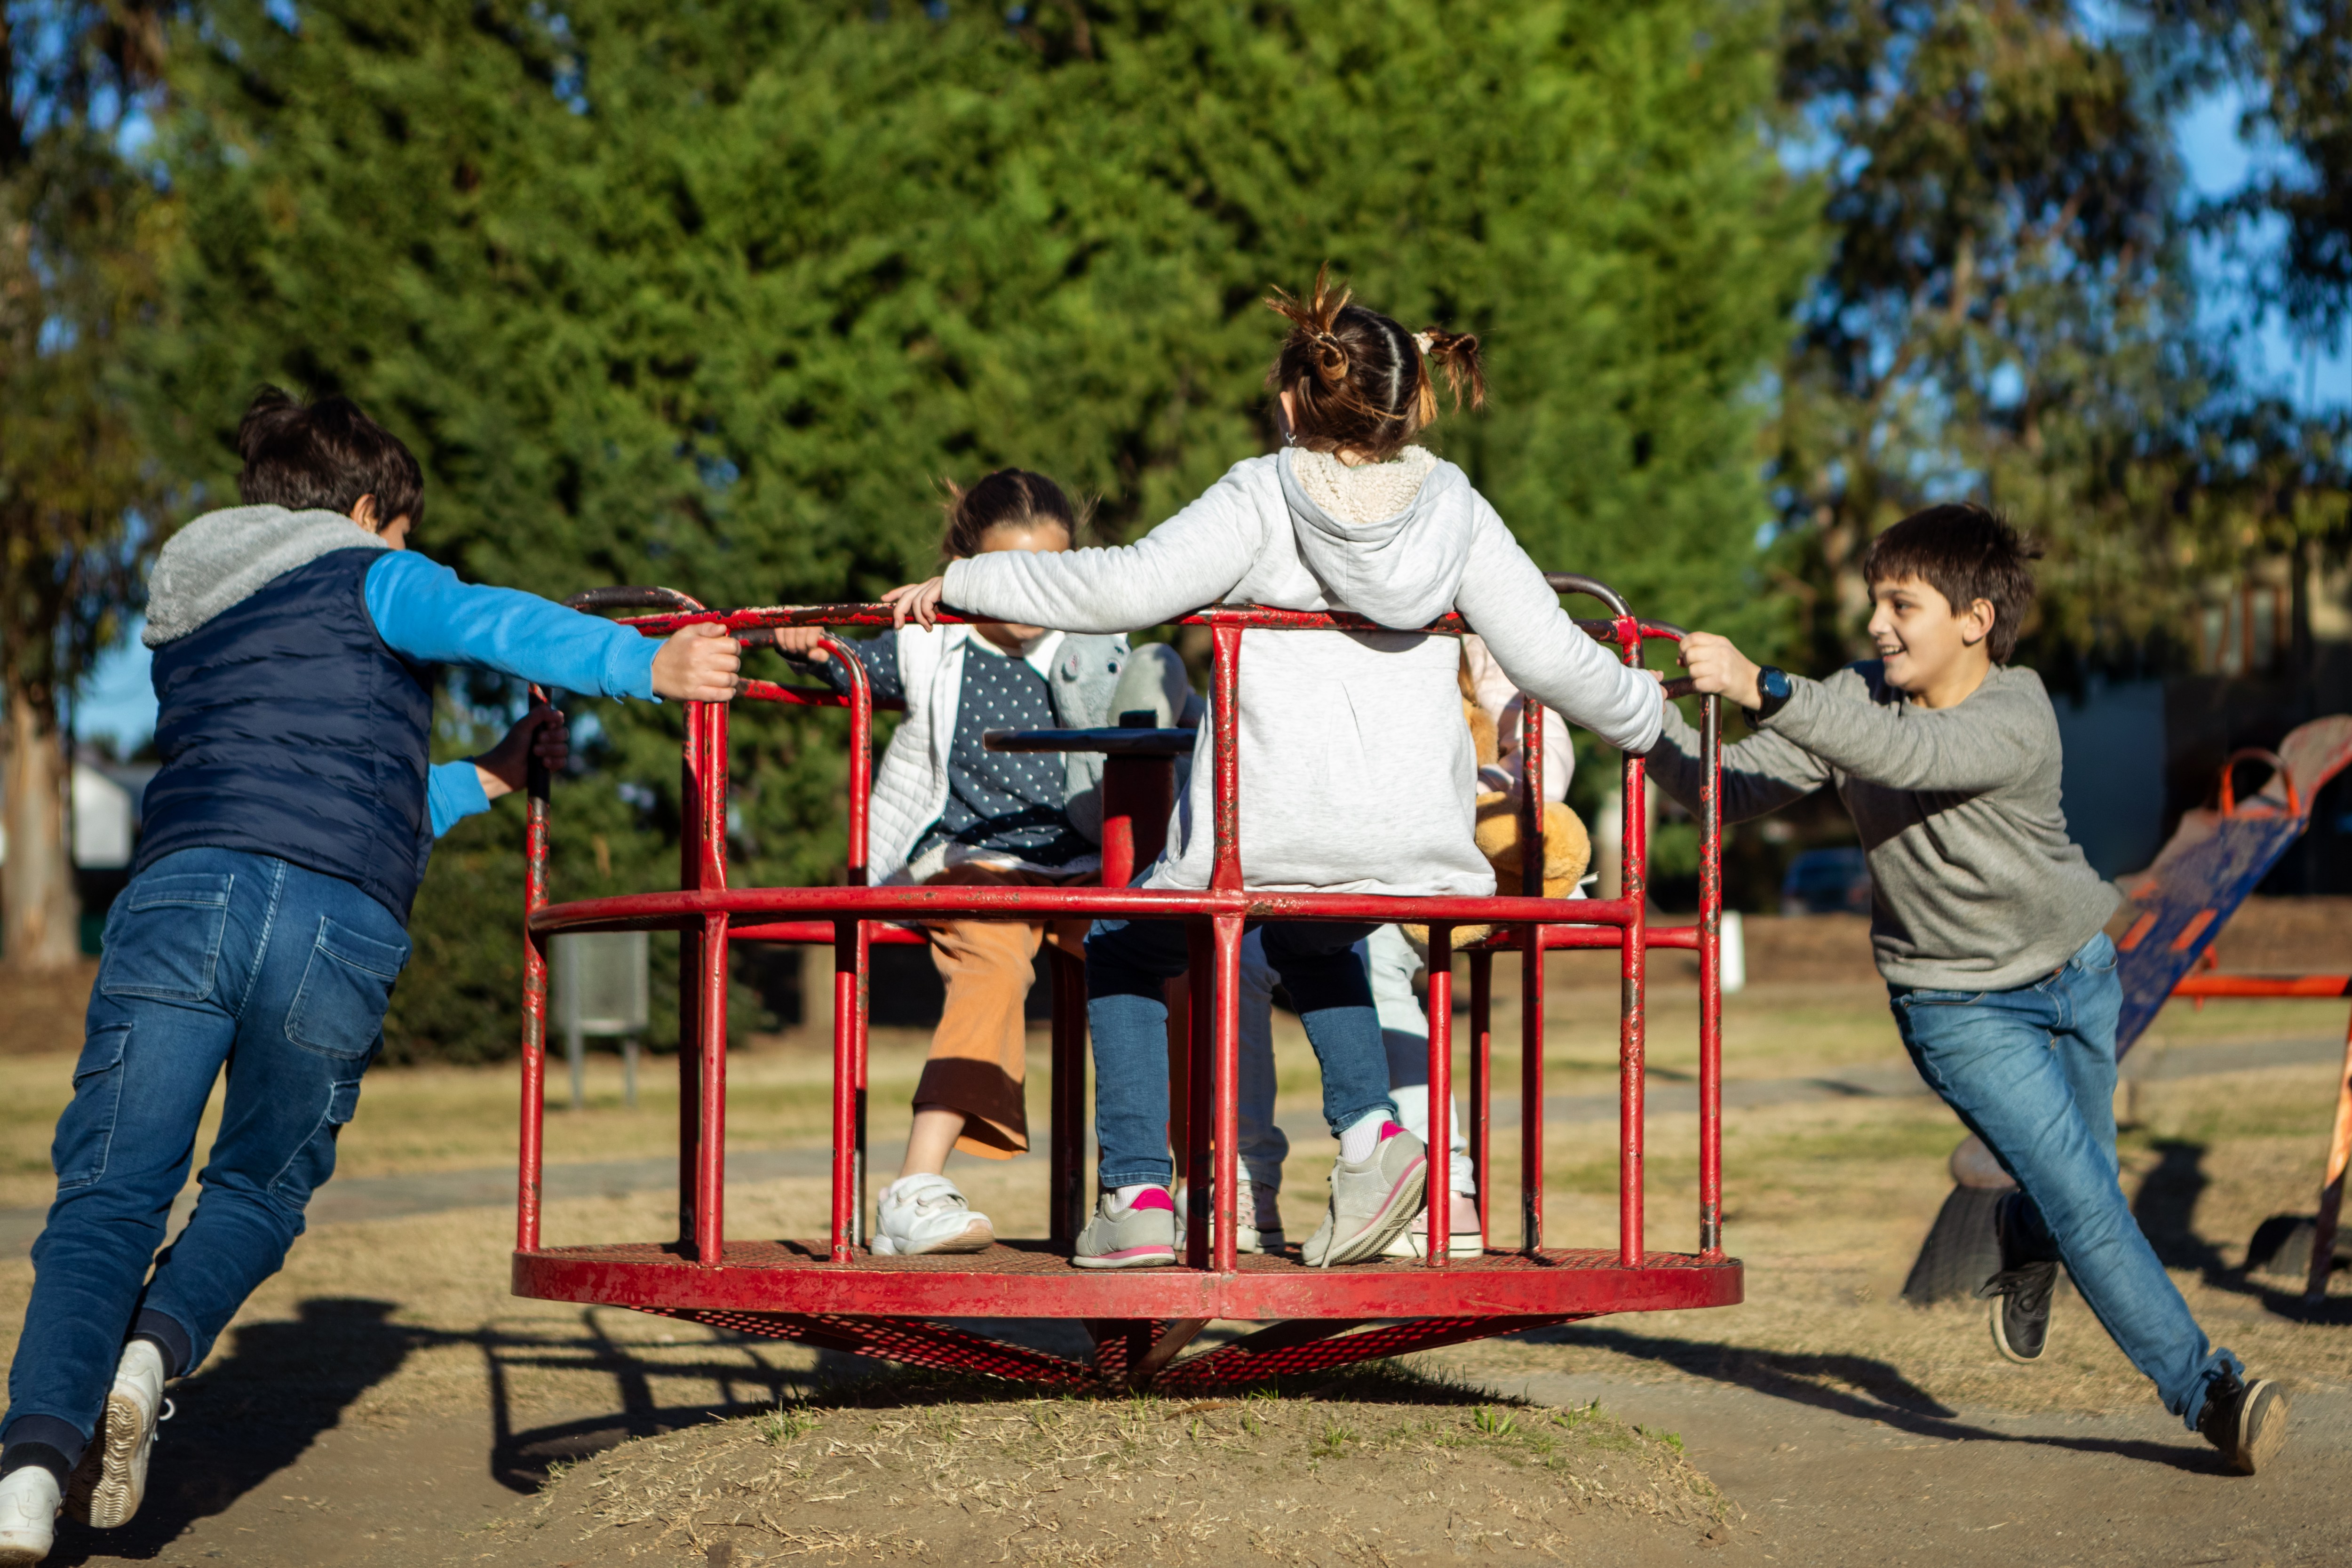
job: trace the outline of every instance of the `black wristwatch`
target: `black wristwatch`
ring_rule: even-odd
[[[1759,723],[1771,718],[1784,707],[1793,694],[1792,681],[1784,671],[1775,667],[1764,667],[1759,669],[1757,683],[1760,699],[1759,706],[1746,710],[1751,723]]]

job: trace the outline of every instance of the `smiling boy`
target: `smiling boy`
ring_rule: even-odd
[[[2286,1438],[2287,1398],[2275,1382],[2250,1379],[2231,1352],[2212,1348],[2135,1222],[2118,1180],[2112,1106],[2120,990],[2105,924],[2119,898],[2069,838],[2060,798],[2061,745],[2053,710],[2037,675],[2007,664],[2032,596],[2032,548],[1990,511],[1951,504],[1906,517],[1875,539],[1863,564],[1874,604],[1868,630],[1879,655],[1818,682],[1753,663],[1725,637],[1695,633],[1682,653],[1699,691],[1726,695],[1747,710],[1755,735],[1723,752],[1723,813],[1727,823],[1763,815],[1825,786],[1835,788],[1856,824],[1873,874],[1873,944],[1901,1037],[1923,1078],[1988,1145],[2020,1184],[1998,1213],[2001,1268],[1986,1285],[1996,1347],[2013,1362],[2042,1356],[2059,1261],[2119,1346],[2155,1384],[2167,1406],[2249,1473],[2270,1460]],[[1696,807],[1698,737],[1672,710],[1649,769],[1671,795]]]

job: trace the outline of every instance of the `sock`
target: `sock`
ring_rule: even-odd
[[[154,1310],[142,1308],[134,1322],[131,1338],[147,1340],[155,1344],[162,1353],[167,1382],[186,1375],[193,1354],[192,1340],[184,1327],[167,1314]]]
[[[84,1437],[69,1422],[49,1415],[26,1414],[9,1423],[5,1437],[0,1439],[0,1475],[33,1463],[51,1470],[62,1484],[80,1460],[87,1447]]]
[[[1360,1164],[1370,1159],[1380,1142],[1392,1131],[1401,1131],[1383,1110],[1366,1112],[1340,1132],[1341,1160],[1352,1164]]]
[[[62,1489],[70,1474],[75,1461],[69,1461],[65,1454],[49,1444],[35,1441],[26,1441],[11,1445],[0,1453],[0,1478],[21,1468],[35,1466],[49,1470]]]
[[[1151,1184],[1135,1184],[1119,1186],[1115,1191],[1115,1207],[1122,1212],[1138,1208],[1173,1210],[1173,1203],[1166,1188]]]

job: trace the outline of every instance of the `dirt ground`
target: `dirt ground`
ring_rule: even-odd
[[[489,1207],[315,1227],[174,1396],[146,1507],[121,1531],[68,1531],[53,1563],[398,1568],[504,1561],[536,1568],[860,1561],[1772,1563],[2316,1563],[2352,1561],[2340,1482],[2352,1458],[2352,1278],[2313,1308],[2288,1283],[2242,1273],[2243,1245],[2264,1215],[2311,1208],[2335,1069],[2320,1063],[2145,1084],[2122,1143],[2137,1215],[2209,1332],[2297,1392],[2295,1440],[2274,1473],[2236,1479],[2161,1409],[2077,1300],[2062,1293],[2050,1356],[2032,1369],[1999,1361],[1974,1303],[1917,1310],[1896,1297],[1942,1196],[1957,1124],[1930,1099],[1853,1099],[1760,1106],[1730,1119],[1726,1143],[1727,1240],[1748,1267],[1744,1306],[1607,1319],[1429,1353],[1383,1370],[1226,1400],[1038,1399],[630,1313],[507,1295],[511,1215]],[[345,1149],[347,1173],[452,1168],[509,1157],[510,1076],[430,1070],[372,1078]],[[1733,999],[1732,1073],[1774,1077],[1893,1058],[1882,994],[1822,980]],[[1550,1241],[1601,1246],[1615,1234],[1612,1127],[1555,1126],[1546,1142]],[[0,1203],[40,1202],[37,1163],[70,1063],[54,1050],[0,1062]],[[779,1050],[740,1058],[739,1149],[822,1139],[821,1061]],[[599,1060],[590,1113],[549,1119],[553,1159],[667,1151],[675,1110],[652,1077],[638,1111],[618,1106],[616,1068]],[[2342,1003],[2168,1011],[2158,1043],[2342,1035]],[[1563,989],[1547,1071],[1570,1092],[1608,1079],[1613,998]],[[673,1227],[670,1199],[652,1193],[551,1205],[551,1243],[656,1239]],[[1657,1246],[1681,1246],[1691,1211],[1696,1129],[1655,1120],[1647,1199]],[[730,1188],[732,1234],[805,1237],[821,1229],[823,1182],[796,1177]],[[1043,1161],[960,1164],[957,1178],[1008,1235],[1044,1231]],[[912,1077],[916,1041],[877,1040],[875,1149],[895,1153],[887,1086]],[[1283,1199],[1294,1227],[1312,1226],[1329,1148],[1295,1149]],[[12,1353],[31,1268],[0,1258],[0,1354]],[[1313,1104],[1314,1068],[1293,1028],[1280,1045],[1285,1109]],[[1685,1018],[1671,998],[1658,1011],[1660,1068],[1679,1072]],[[993,1325],[1044,1348],[1075,1350],[1069,1324]],[[1516,1185],[1515,1140],[1498,1140],[1497,1191]]]

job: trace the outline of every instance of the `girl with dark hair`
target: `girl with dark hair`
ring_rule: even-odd
[[[1153,625],[1207,604],[1359,613],[1388,630],[1371,633],[1247,631],[1239,668],[1240,843],[1245,883],[1254,888],[1407,895],[1491,895],[1496,876],[1474,840],[1473,742],[1462,715],[1456,642],[1419,629],[1458,610],[1513,683],[1623,750],[1645,752],[1663,724],[1661,688],[1572,626],[1543,576],[1463,472],[1413,442],[1438,412],[1437,378],[1475,406],[1485,395],[1475,337],[1433,328],[1415,334],[1318,279],[1305,301],[1276,291],[1266,303],[1291,324],[1269,377],[1285,448],[1238,463],[1203,496],[1130,547],[975,555],[888,595],[902,618],[927,625],[943,597],[967,611],[1091,631]],[[1341,1146],[1326,1216],[1303,1253],[1311,1266],[1375,1258],[1419,1214],[1427,1163],[1421,1140],[1397,1124],[1381,1033],[1363,965],[1351,950],[1374,926],[1274,921],[1262,927],[1264,953],[1298,1007],[1323,1068],[1326,1120]],[[1178,921],[1099,922],[1087,941],[1089,1016],[1097,1065],[1101,1201],[1073,1260],[1089,1268],[1166,1265],[1174,1259],[1161,982],[1187,966],[1184,927]],[[1212,767],[1197,764],[1171,825],[1167,851],[1139,885],[1190,889],[1207,887],[1213,857]]]
[[[982,741],[986,730],[1097,727],[1126,708],[1152,709],[1163,721],[1181,716],[1191,692],[1179,660],[1165,646],[1130,651],[1124,635],[1069,635],[1034,625],[910,626],[852,646],[877,699],[904,700],[908,710],[876,773],[869,832],[869,873],[876,880],[953,885],[1066,886],[1098,872],[1100,755],[992,753]],[[947,997],[917,1093],[902,1173],[879,1196],[873,1247],[884,1257],[977,1251],[993,1242],[992,1226],[943,1173],[951,1150],[1003,1160],[1026,1152],[1024,1003],[1049,923],[941,920],[925,925]],[[950,563],[998,553],[1066,552],[1074,546],[1084,515],[1050,478],[1006,468],[963,489],[950,484],[941,555]],[[814,663],[829,664],[820,628],[780,631],[779,647]],[[1085,933],[1084,921],[1057,925],[1050,938],[1074,952]]]

